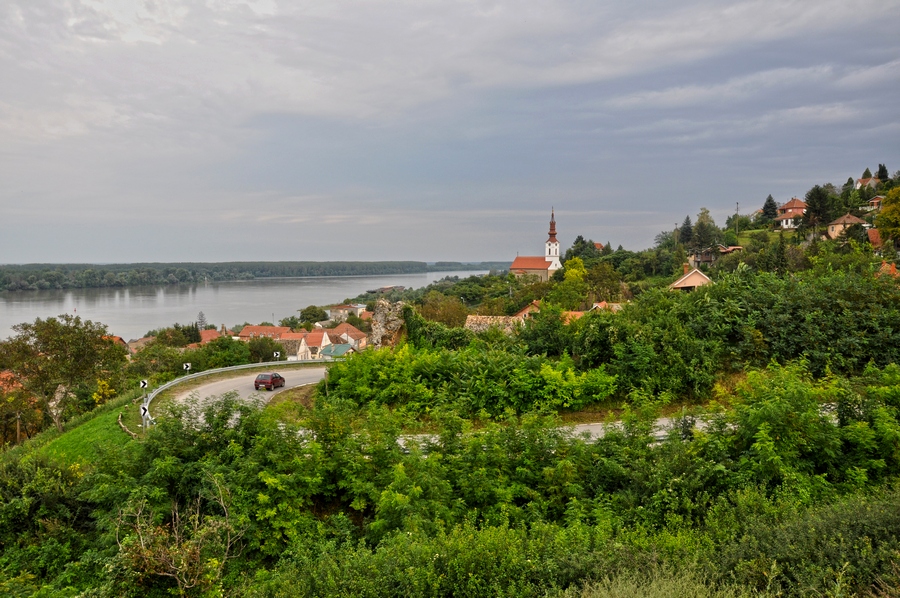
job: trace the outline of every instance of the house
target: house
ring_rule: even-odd
[[[301,341],[309,334],[305,329],[301,329],[296,332],[288,332],[281,335],[279,342],[283,347],[288,360],[296,360],[301,346]]]
[[[525,319],[529,318],[532,313],[536,313],[540,311],[540,301],[534,300],[514,314],[512,317],[524,322]]]
[[[223,335],[217,330],[214,329],[210,330],[201,330],[200,335],[201,339],[199,344],[202,345],[206,344],[221,337]]]
[[[129,347],[128,343],[121,337],[117,336],[108,335],[103,337],[102,339],[112,341],[114,345],[116,345],[128,349]]]
[[[584,315],[585,311],[563,311],[561,316],[563,323],[567,325],[580,318]]]
[[[245,342],[249,342],[253,338],[267,337],[275,340],[279,340],[283,334],[291,332],[291,328],[284,326],[275,326],[249,325],[240,330],[239,339]]]
[[[850,227],[856,225],[866,225],[865,221],[848,213],[829,223],[827,230],[827,234],[829,238],[836,239]]]
[[[492,328],[495,328],[508,335],[512,335],[522,323],[522,319],[515,316],[492,316],[468,315],[464,327],[469,330],[477,333],[486,331]]]
[[[351,344],[354,349],[360,350],[366,348],[367,344],[367,336],[365,333],[348,323],[343,322],[330,331],[332,335],[337,335],[343,343]]]
[[[591,311],[598,310],[607,310],[613,313],[617,313],[623,309],[624,305],[620,303],[616,303],[604,301],[593,304]]]
[[[331,306],[328,311],[330,320],[335,321],[345,321],[350,314],[359,317],[361,313],[365,311],[365,305],[351,305],[344,304],[340,305]]]
[[[874,189],[880,184],[881,180],[873,176],[868,178],[861,178],[856,180],[855,189],[857,190],[863,187],[868,187]]]
[[[888,264],[887,262],[883,261],[881,266],[879,270],[876,274],[876,276],[888,275],[896,279],[900,276],[900,272],[898,272],[897,265],[894,263]]]
[[[701,286],[712,284],[712,280],[696,268],[690,269],[686,263],[684,266],[684,275],[669,286],[670,289],[690,292]]]
[[[133,355],[137,353],[146,347],[150,343],[155,340],[156,337],[151,336],[149,337],[144,337],[137,339],[133,339],[128,341],[127,345],[129,352]]]
[[[874,197],[868,201],[868,205],[864,209],[867,211],[878,211],[881,209],[882,203],[884,196],[879,195]]]
[[[777,209],[778,214],[775,219],[775,227],[787,230],[792,230],[797,228],[798,224],[798,220],[802,217],[806,210],[807,204],[803,201],[797,198],[792,198],[790,201],[784,204]]]
[[[715,262],[719,255],[718,247],[711,247],[701,250],[699,249],[689,256],[688,255],[688,260],[691,267],[698,267],[701,265],[710,265]]]
[[[333,360],[339,358],[345,357],[350,353],[355,351],[354,347],[350,344],[342,343],[340,344],[332,344],[325,347],[319,352],[319,358],[326,360]]]
[[[560,245],[556,237],[555,211],[551,210],[550,226],[548,239],[545,244],[545,256],[517,256],[510,267],[510,272],[517,277],[528,276],[535,276],[541,281],[548,281],[554,272],[562,268],[560,260]]]
[[[373,317],[374,313],[372,311],[364,310],[362,311],[361,311],[359,315],[360,319],[364,320],[365,321],[371,321]]]
[[[296,355],[298,360],[320,359],[322,350],[330,345],[334,344],[326,330],[319,329],[307,333],[300,342]]]

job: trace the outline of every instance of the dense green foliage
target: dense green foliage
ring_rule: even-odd
[[[403,596],[534,596],[579,588],[589,580],[631,579],[632,572],[658,567],[677,572],[667,580],[692,579],[691,586],[715,588],[730,583],[789,596],[863,591],[890,577],[899,549],[900,496],[889,486],[900,472],[900,367],[868,368],[861,378],[813,380],[802,363],[753,372],[731,398],[734,411],[712,410],[678,421],[663,439],[651,435],[653,411],[646,402],[595,442],[569,435],[553,420],[532,415],[473,425],[446,408],[433,410],[432,434],[400,437],[409,420],[372,403],[361,409],[340,398],[338,378],[312,411],[301,412],[299,428],[227,397],[200,412],[190,405],[177,406],[144,440],[101,448],[91,470],[59,466],[32,453],[0,460],[0,583],[28,594],[46,583],[48,592],[86,591],[98,596],[218,595]]]
[[[460,351],[415,349],[407,345],[393,351],[367,352],[345,362],[334,364],[329,370],[328,388],[331,395],[361,406],[371,404],[397,406],[412,414],[419,414],[442,408],[449,408],[464,416],[488,415],[496,417],[508,411],[519,413],[536,410],[552,412],[562,409],[576,409],[608,399],[615,390],[615,377],[607,374],[603,367],[577,373],[571,360],[551,362],[538,357],[475,346]],[[325,381],[320,384],[320,392],[324,393]]]

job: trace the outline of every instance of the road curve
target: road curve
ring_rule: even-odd
[[[175,402],[182,402],[192,395],[201,400],[233,391],[237,393],[240,400],[249,401],[257,398],[266,402],[281,391],[308,384],[317,383],[325,376],[326,367],[317,367],[315,368],[291,369],[279,372],[284,376],[286,383],[284,387],[273,391],[255,390],[253,383],[258,373],[246,374],[241,374],[235,377],[211,382],[204,384],[189,391],[182,392],[175,396]]]

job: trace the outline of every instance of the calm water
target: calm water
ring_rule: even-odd
[[[466,277],[486,271],[466,271],[374,276],[272,279],[158,287],[137,287],[121,289],[76,289],[72,290],[8,292],[0,293],[0,339],[12,335],[12,325],[67,313],[106,324],[111,334],[120,336],[127,340],[140,338],[149,330],[179,323],[194,322],[201,310],[210,324],[231,326],[242,323],[274,322],[292,315],[298,315],[298,310],[310,305],[331,305],[378,287],[400,285],[410,288],[418,288],[448,276]]]

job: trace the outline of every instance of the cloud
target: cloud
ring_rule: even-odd
[[[759,95],[769,93],[773,90],[802,86],[829,81],[834,73],[832,67],[824,65],[805,68],[781,68],[759,72],[744,76],[731,78],[723,82],[704,85],[696,84],[669,88],[657,91],[645,91],[612,98],[606,101],[606,105],[616,108],[647,108],[688,106],[713,103],[718,104],[750,100]]]

